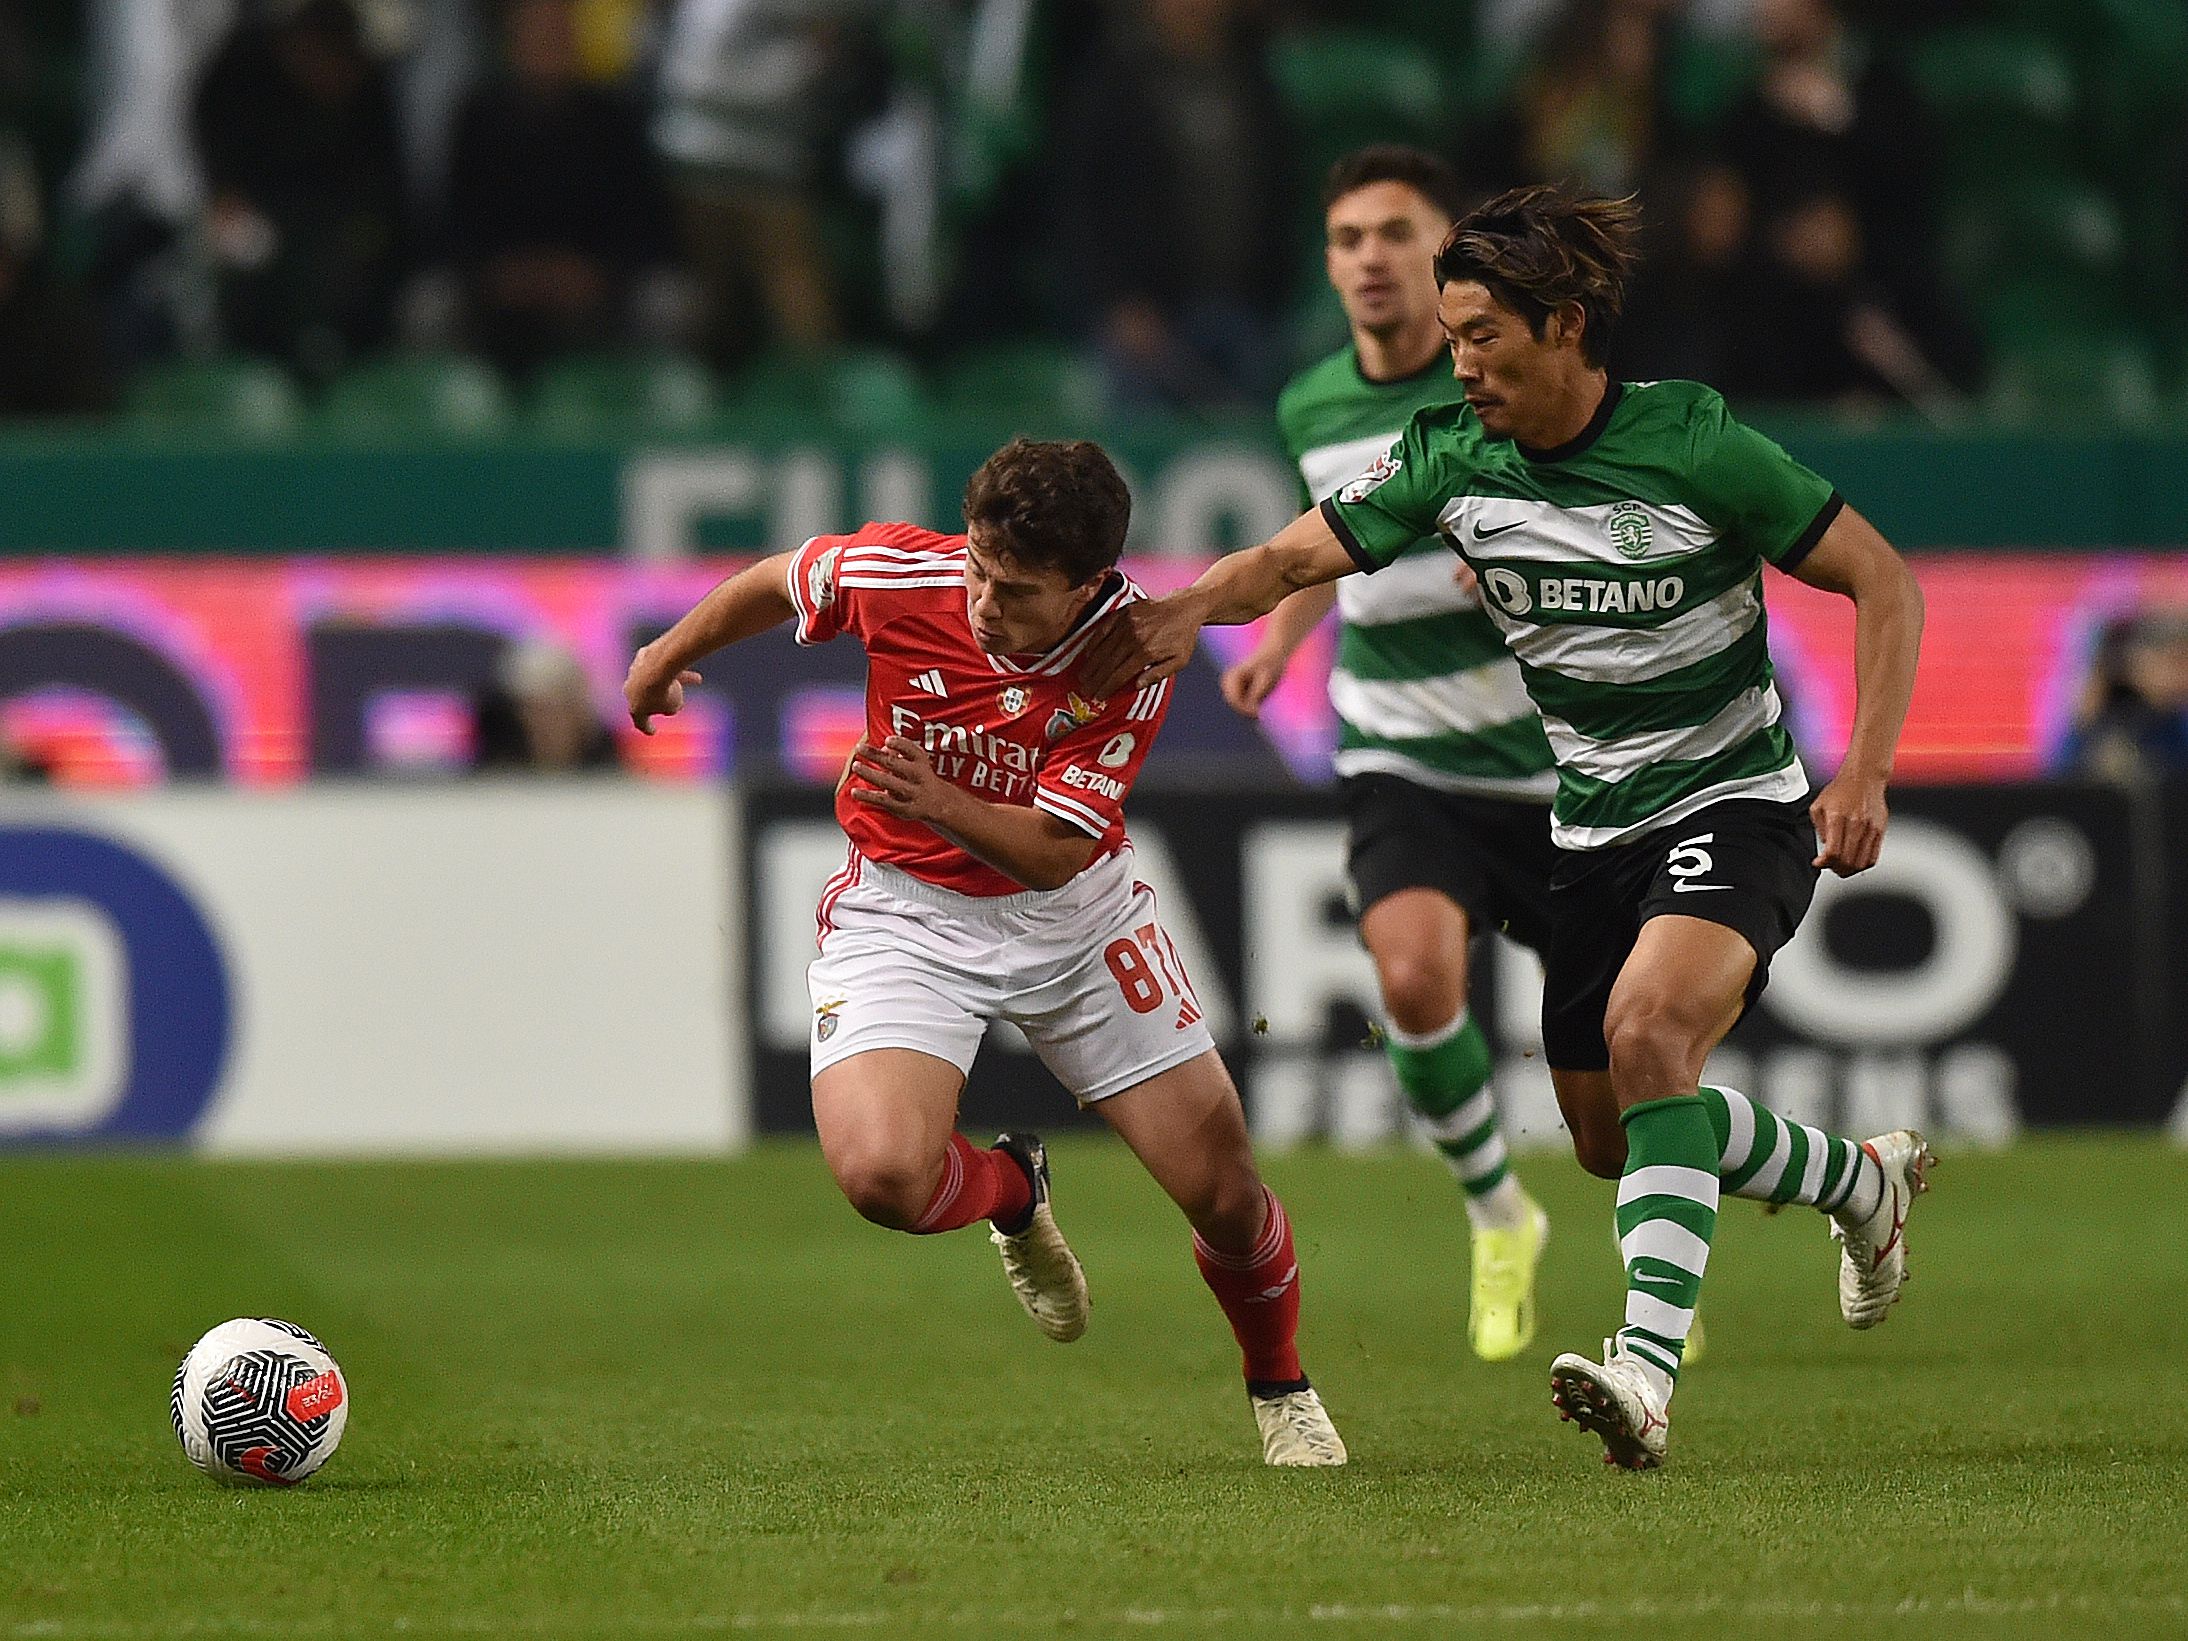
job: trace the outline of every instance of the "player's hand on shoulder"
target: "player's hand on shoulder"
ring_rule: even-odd
[[[929,823],[941,822],[961,794],[935,771],[925,747],[905,737],[891,736],[878,747],[862,742],[854,749],[846,775],[853,800],[911,819]]]
[[[654,734],[651,719],[658,716],[674,716],[683,708],[686,685],[701,683],[701,674],[691,670],[665,670],[649,645],[637,653],[626,676],[624,694],[633,725],[643,734]]]
[[[1466,597],[1478,605],[1480,601],[1480,590],[1479,579],[1473,568],[1463,559],[1457,559],[1453,574],[1453,582]]]
[[[1256,718],[1263,704],[1281,684],[1286,668],[1286,657],[1264,654],[1258,650],[1225,671],[1221,679],[1221,689],[1225,700],[1234,710],[1250,718]]]
[[[1127,604],[1104,619],[1101,630],[1089,646],[1080,674],[1082,690],[1098,700],[1127,688],[1136,688],[1178,673],[1192,657],[1202,625],[1196,613],[1177,595],[1162,599],[1143,599]]]
[[[1856,771],[1842,770],[1813,801],[1810,812],[1817,834],[1819,851],[1812,864],[1846,877],[1868,869],[1877,863],[1888,820],[1885,779]]]

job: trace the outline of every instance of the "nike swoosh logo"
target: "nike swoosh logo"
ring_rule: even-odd
[[[1489,539],[1521,527],[1529,521],[1519,520],[1491,528],[1485,527],[1477,521],[1473,531],[1473,539],[1479,541]]]
[[[1713,892],[1729,889],[1732,885],[1712,885],[1698,884],[1681,880],[1674,882],[1672,890],[1676,893],[1699,892]]]

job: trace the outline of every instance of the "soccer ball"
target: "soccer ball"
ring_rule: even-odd
[[[349,1414],[346,1381],[322,1342],[301,1327],[272,1318],[240,1318],[213,1327],[190,1350],[175,1374],[171,1398],[171,1418],[185,1453],[196,1468],[219,1479],[287,1486],[311,1476],[336,1452]]]

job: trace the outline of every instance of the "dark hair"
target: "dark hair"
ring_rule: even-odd
[[[1358,149],[1342,156],[1328,170],[1322,192],[1322,207],[1325,212],[1348,194],[1376,183],[1391,182],[1410,187],[1452,219],[1461,215],[1465,194],[1455,170],[1439,156],[1419,148],[1396,144],[1378,144]]]
[[[1538,185],[1508,191],[1468,212],[1456,224],[1435,257],[1438,287],[1455,282],[1481,282],[1499,305],[1523,316],[1538,339],[1551,312],[1567,303],[1577,303],[1583,311],[1582,356],[1589,365],[1602,366],[1638,257],[1640,210],[1632,197],[1616,199],[1577,197],[1554,186]]]
[[[1073,586],[1086,584],[1115,566],[1121,554],[1130,521],[1131,498],[1121,474],[1101,447],[1089,441],[1040,442],[1019,437],[989,457],[973,475],[966,488],[962,510],[968,530],[978,528],[984,546],[1026,568],[1061,570]]]

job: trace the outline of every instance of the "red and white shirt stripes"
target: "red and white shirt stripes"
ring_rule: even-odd
[[[982,650],[973,635],[964,580],[965,540],[902,524],[872,524],[848,535],[816,537],[794,556],[787,579],[801,645],[850,635],[868,654],[867,738],[876,744],[894,734],[922,743],[939,775],[986,801],[1034,807],[1101,841],[1100,859],[1125,846],[1123,803],[1159,730],[1172,696],[1169,679],[1108,700],[1089,700],[1075,688],[1078,665],[1104,616],[1145,594],[1128,578],[1115,573],[1065,640],[1038,657],[1001,657]],[[925,827],[838,793],[837,816],[858,853],[943,887],[982,897],[1020,893],[1024,887]]]

